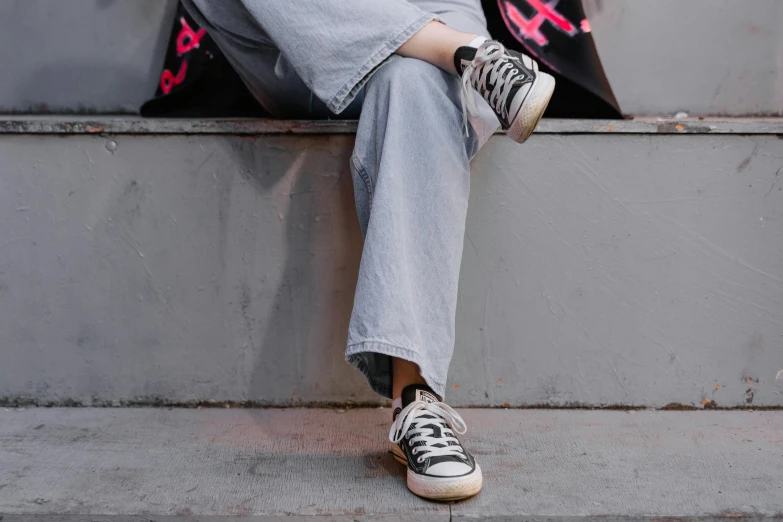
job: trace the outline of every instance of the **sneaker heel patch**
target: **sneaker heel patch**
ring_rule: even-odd
[[[416,400],[421,401],[427,403],[434,403],[439,402],[437,397],[431,393],[425,390],[416,390]]]

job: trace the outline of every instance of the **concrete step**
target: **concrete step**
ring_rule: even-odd
[[[208,400],[238,404],[280,405],[381,404],[342,357],[362,240],[355,214],[348,162],[356,123],[224,120],[144,120],[136,118],[1,117],[0,134],[0,404],[103,405],[193,404]],[[457,315],[457,345],[448,384],[450,403],[473,406],[530,405],[746,407],[783,405],[783,119],[654,120],[624,121],[545,120],[528,144],[520,147],[504,137],[493,138],[475,160]]]
[[[429,503],[407,492],[404,469],[386,452],[391,409],[54,409],[34,408],[24,410],[0,409],[0,514],[5,522],[95,520],[212,520],[216,517],[242,517],[251,520],[288,520],[316,516],[331,520],[553,520],[594,517],[606,520],[644,520],[661,517],[714,519],[783,516],[783,412],[554,411],[537,410],[469,409],[461,411],[470,429],[464,440],[483,466],[485,489],[474,499],[452,504]]]

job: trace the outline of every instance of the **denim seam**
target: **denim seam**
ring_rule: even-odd
[[[368,194],[368,214],[371,214],[372,210],[373,196],[373,188],[367,170],[354,154],[351,159],[354,165],[354,168],[363,181]]]
[[[341,112],[352,102],[354,97],[369,79],[375,70],[406,41],[428,23],[434,20],[440,20],[437,16],[431,13],[425,14],[391,38],[377,51],[372,55],[352,78],[332,96],[328,104],[330,109],[337,114]]]

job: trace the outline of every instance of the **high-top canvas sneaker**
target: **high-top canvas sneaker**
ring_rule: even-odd
[[[426,385],[409,385],[402,391],[402,410],[396,411],[389,437],[393,444],[391,452],[397,461],[407,466],[407,485],[412,492],[422,497],[435,500],[458,500],[478,494],[482,486],[482,472],[474,459],[464,448],[454,434],[465,434],[466,426],[462,418],[451,408],[440,400],[436,394]]]
[[[462,76],[462,97],[464,122],[467,130],[467,114],[477,114],[478,108],[471,92],[473,88],[487,101],[498,117],[502,128],[511,138],[520,143],[526,141],[536,127],[548,104],[554,91],[555,81],[551,75],[539,71],[537,63],[528,56],[506,48],[498,42],[489,40],[482,44],[478,49],[469,46],[459,47],[454,56],[455,66]]]

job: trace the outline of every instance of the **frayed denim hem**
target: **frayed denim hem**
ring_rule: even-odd
[[[386,398],[392,399],[392,384],[391,357],[395,357],[415,363],[419,366],[422,376],[430,387],[439,395],[445,398],[445,382],[441,382],[433,376],[430,370],[430,363],[422,361],[420,354],[412,350],[380,341],[369,340],[349,344],[345,354],[345,359],[365,376],[371,389],[376,393]],[[380,359],[373,362],[372,358]]]

